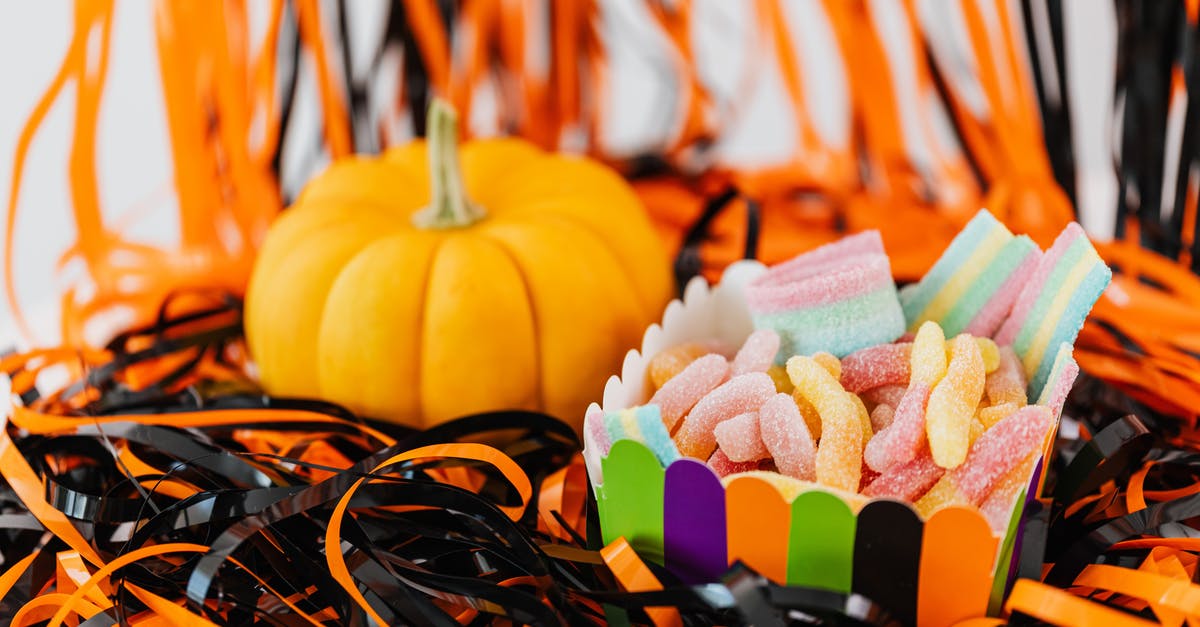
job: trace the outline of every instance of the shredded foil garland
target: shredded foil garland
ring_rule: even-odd
[[[601,547],[577,443],[569,429],[550,417],[516,411],[469,417],[421,433],[401,431],[316,400],[269,398],[255,385],[241,345],[236,296],[185,289],[199,285],[239,293],[268,220],[287,202],[279,156],[287,137],[302,50],[311,58],[322,108],[321,146],[335,157],[396,141],[368,112],[369,88],[350,66],[347,40],[328,42],[330,16],[315,0],[272,1],[264,46],[252,55],[244,4],[197,11],[184,1],[156,2],[158,45],[180,209],[181,251],[165,251],[130,242],[101,218],[94,161],[96,126],[106,72],[113,2],[78,2],[71,48],[20,137],[6,227],[6,296],[19,317],[12,256],[24,158],[55,99],[73,92],[77,125],[68,162],[78,240],[63,259],[82,258],[96,289],[64,293],[63,347],[0,357],[15,397],[0,440],[0,614],[15,624],[469,624],[490,622],[708,624],[896,624],[890,609],[861,596],[776,586],[736,564],[721,583],[686,587],[621,543]],[[1100,250],[1119,275],[1080,336],[1076,357],[1090,376],[1078,384],[1065,414],[1078,420],[1079,436],[1060,439],[1049,495],[1024,528],[1019,579],[1006,598],[1007,619],[980,619],[970,624],[1178,624],[1200,620],[1197,565],[1200,511],[1200,343],[1193,314],[1200,305],[1196,159],[1198,92],[1196,2],[1120,1],[1118,91],[1124,95],[1117,241]],[[903,272],[920,272],[930,238],[948,237],[984,201],[1019,231],[1058,231],[1074,194],[1060,2],[1042,2],[1051,22],[1051,50],[1032,44],[1031,0],[1022,3],[1031,78],[1026,75],[1008,2],[996,2],[1001,33],[990,32],[976,2],[964,3],[964,19],[987,114],[974,113],[951,81],[910,0],[904,3],[918,84],[947,108],[963,151],[936,155],[928,172],[909,161],[880,63],[886,63],[863,3],[823,2],[847,66],[858,139],[842,152],[800,125],[796,158],[777,168],[752,172],[719,164],[693,171],[736,107],[705,90],[687,34],[695,19],[689,2],[650,7],[679,81],[671,134],[650,154],[636,159],[587,146],[631,177],[668,238],[680,238],[679,278],[716,271],[734,258],[791,254],[847,231],[882,225]],[[549,147],[580,130],[595,139],[612,116],[581,97],[609,84],[594,0],[553,2],[550,62],[545,74],[524,65],[524,31],[537,21],[533,9],[498,11],[490,4],[413,0],[390,13],[384,42],[406,51],[396,104],[412,114],[416,131],[429,94],[447,95],[466,113],[473,89],[496,67],[517,80],[501,126]],[[802,80],[778,2],[755,2],[763,57],[778,65],[796,119],[809,119]],[[114,305],[132,308],[137,329],[93,349],[83,335],[86,322]],[[1165,173],[1166,115],[1183,105],[1185,125],[1172,199],[1157,198]],[[216,235],[217,224],[231,225],[238,245],[227,249]],[[1044,76],[1039,54],[1052,56],[1059,72]],[[265,119],[262,138],[247,132],[256,115]],[[962,202],[929,194],[951,188]],[[344,3],[333,21],[345,27]]]
[[[266,397],[245,373],[236,300],[199,293],[211,306],[177,314],[168,300],[154,325],[122,334],[102,350],[51,349],[8,355],[1,360],[15,399],[0,442],[0,555],[0,612],[15,624],[351,624],[602,624],[617,621],[651,624],[899,624],[887,607],[857,595],[778,586],[736,563],[720,583],[685,587],[660,566],[641,560],[623,540],[603,547],[575,434],[568,426],[546,415],[518,411],[469,416],[419,432],[373,422],[322,401]],[[1025,526],[1019,560],[1020,577],[1006,602],[1011,624],[1074,622],[1079,611],[1104,624],[1171,624],[1200,619],[1200,586],[1194,583],[1200,547],[1200,453],[1179,420],[1152,409],[1090,376],[1077,385],[1065,413],[1079,422],[1079,437],[1060,439],[1047,498]],[[65,371],[62,386],[48,383],[55,368]]]

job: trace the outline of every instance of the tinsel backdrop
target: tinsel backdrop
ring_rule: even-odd
[[[268,396],[260,389],[241,334],[241,297],[266,228],[328,161],[376,152],[424,134],[426,104],[435,95],[454,103],[469,135],[513,134],[549,149],[586,153],[615,167],[636,189],[669,249],[678,286],[697,274],[713,279],[734,259],[779,261],[852,231],[880,229],[898,281],[915,281],[980,206],[1045,247],[1068,221],[1079,218],[1061,1],[1051,0],[941,2],[836,0],[806,3],[806,15],[782,0],[605,2],[601,0],[414,0],[378,4],[372,33],[351,29],[356,2],[153,2],[153,26],[178,220],[178,246],[146,245],[104,215],[96,148],[112,38],[114,0],[78,0],[69,47],[17,139],[6,214],[4,271],[7,302],[23,338],[0,358],[12,395],[0,444],[0,613],[15,625],[344,624],[906,624],[915,619],[885,600],[775,584],[737,564],[716,584],[685,585],[619,541],[603,547],[575,432],[557,417],[516,411],[464,417],[420,432],[384,423],[323,401]],[[1200,57],[1196,1],[1118,0],[1113,133],[1118,190],[1110,240],[1095,244],[1115,276],[1078,339],[1075,356],[1084,372],[1067,404],[1045,494],[1024,525],[1016,580],[997,618],[978,617],[963,624],[1183,625],[1200,622],[1200,433],[1200,224],[1196,223],[1200,173]],[[61,346],[38,346],[24,312],[16,250],[41,244],[21,236],[18,216],[40,209],[21,202],[32,148],[55,105],[70,102],[73,132],[65,154],[74,238],[57,267],[78,269],[61,282]],[[730,137],[763,113],[749,106],[764,89],[783,103],[773,150],[740,147]],[[619,93],[631,62],[654,79],[635,95],[644,131],[629,139],[631,116]],[[822,106],[820,76],[839,76],[842,99]],[[710,39],[726,39],[727,58],[714,58]],[[302,109],[318,123],[297,124]]]

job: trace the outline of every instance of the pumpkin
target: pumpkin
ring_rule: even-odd
[[[448,105],[436,100],[429,111],[427,141],[415,141],[376,157],[354,156],[334,163],[305,187],[294,204],[270,226],[247,288],[244,322],[247,342],[265,390],[279,396],[318,396],[370,417],[421,428],[475,412],[502,409],[542,410],[580,426],[587,403],[599,399],[607,376],[619,371],[625,351],[637,345],[646,326],[658,318],[672,291],[667,255],[633,190],[616,173],[591,159],[547,153],[519,139],[476,140],[458,146],[456,114]]]

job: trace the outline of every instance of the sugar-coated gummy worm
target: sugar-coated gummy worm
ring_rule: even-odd
[[[779,335],[773,329],[758,329],[749,336],[737,353],[732,362],[731,373],[734,377],[752,372],[766,372],[774,362],[780,345]]]
[[[677,375],[666,382],[651,398],[649,403],[659,406],[663,421],[669,431],[673,431],[681,418],[702,398],[721,384],[728,375],[729,365],[723,356],[711,354],[699,358],[692,362]]]
[[[866,348],[852,353],[841,360],[841,382],[847,391],[858,394],[887,385],[908,385],[910,371],[911,343],[897,343],[895,344],[882,344]]]
[[[714,429],[719,424],[740,414],[757,411],[770,397],[776,394],[774,384],[766,373],[756,372],[735,377],[705,395],[689,412],[675,436],[676,442],[683,455],[700,459],[708,459],[717,445]]]
[[[972,337],[964,334],[958,336],[951,341],[951,360],[944,376],[931,391],[926,408],[925,418],[926,434],[933,459],[944,468],[954,468],[960,465],[966,457],[969,445],[970,424],[983,393],[985,381],[985,367],[978,345]]]
[[[760,421],[758,413],[752,412],[738,415],[719,424],[714,428],[714,433],[719,449],[725,452],[732,461],[739,462],[757,461],[769,457],[770,453],[764,443],[760,429]]]
[[[824,368],[810,357],[794,356],[787,361],[788,374],[796,388],[796,392],[812,404],[820,417],[822,433],[816,456],[816,477],[818,483],[851,492],[857,492],[860,482],[863,445],[862,430],[857,407],[840,383]]]
[[[776,394],[759,408],[759,429],[764,444],[773,458],[780,473],[798,479],[810,481],[815,478],[815,441],[793,398],[787,394]]]

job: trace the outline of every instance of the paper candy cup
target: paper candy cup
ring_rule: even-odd
[[[585,458],[596,497],[604,542],[624,536],[643,557],[662,564],[687,583],[714,582],[738,559],[776,583],[858,593],[879,602],[908,624],[944,625],[998,611],[1003,592],[1010,579],[1020,520],[1027,500],[1023,492],[1015,501],[1007,531],[1002,537],[994,533],[985,518],[974,508],[947,507],[925,522],[908,504],[890,499],[857,500],[853,502],[819,488],[803,492],[789,502],[773,485],[753,476],[735,479],[727,486],[701,461],[684,457],[664,469],[649,449],[634,440],[617,440],[605,458],[585,427]],[[601,405],[588,408],[614,411],[645,403],[651,394],[646,374],[649,359],[662,349],[687,341],[717,340],[736,347],[754,330],[742,290],[766,268],[757,262],[741,262],[728,268],[721,284],[711,289],[701,278],[690,282],[681,301],[669,303],[661,325],[652,325],[645,333],[641,350],[628,352],[620,375],[608,380]],[[1029,479],[1030,491],[1037,487],[1042,465],[1038,462]]]

